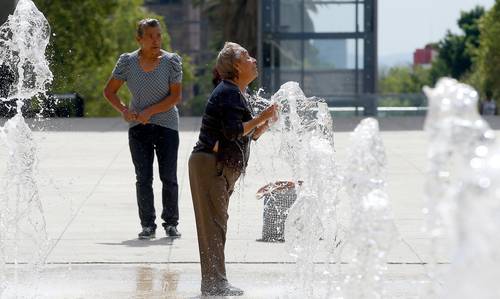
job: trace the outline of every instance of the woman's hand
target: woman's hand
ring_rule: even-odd
[[[252,136],[252,139],[255,141],[261,137],[269,128],[270,126],[269,121],[268,119],[265,123],[257,127],[254,132]]]
[[[125,121],[129,122],[134,121],[137,119],[137,114],[129,111],[128,109],[124,109],[123,111],[122,109],[122,117],[123,117]]]
[[[150,117],[151,119],[151,114],[146,111],[140,112],[137,116],[136,120],[141,123],[144,124],[145,124],[149,123]]]
[[[271,119],[272,122],[275,122],[278,118],[278,107],[276,103],[273,104],[267,108],[261,113],[261,117],[263,118],[263,121],[267,121],[267,120]]]
[[[276,121],[278,118],[278,106],[277,104],[273,104],[267,108],[263,111],[256,117],[252,118],[251,120],[244,123],[243,124],[243,136],[245,136],[251,132],[255,129],[264,125],[266,122],[268,125],[270,120]],[[263,133],[266,129],[262,129],[258,131],[262,131]],[[261,133],[257,134],[260,136]]]
[[[276,122],[277,120],[278,122],[279,116],[278,106],[275,103],[276,107],[276,108],[273,115],[268,121],[268,125],[269,125]]]

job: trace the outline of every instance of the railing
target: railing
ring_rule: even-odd
[[[427,99],[423,93],[406,93],[404,94],[370,94],[348,95],[323,95],[317,96],[325,99],[332,111],[341,111],[345,112],[350,111],[357,115],[361,113],[366,116],[373,116],[378,115],[383,116],[392,114],[413,115],[421,115],[425,113],[427,105]]]

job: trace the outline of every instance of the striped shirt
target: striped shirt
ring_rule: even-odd
[[[125,81],[132,95],[132,98],[129,109],[135,113],[139,113],[151,106],[160,102],[170,95],[170,84],[181,83],[182,79],[182,61],[179,55],[163,51],[158,66],[153,70],[149,72],[145,72],[139,64],[139,49],[131,53],[125,53],[121,55],[112,73],[113,78],[120,80]],[[167,111],[158,113],[151,116],[149,123],[172,129],[177,131],[179,121],[178,108],[175,106]],[[130,127],[140,124],[139,122],[131,122]]]

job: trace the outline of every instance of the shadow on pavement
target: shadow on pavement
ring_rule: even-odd
[[[173,245],[174,241],[177,238],[166,237],[165,238],[161,238],[150,240],[143,240],[135,239],[127,240],[115,243],[110,242],[98,243],[97,244],[103,245],[107,245],[116,246],[116,245],[132,247],[143,247],[156,246],[160,245],[163,246],[167,245],[168,246]]]

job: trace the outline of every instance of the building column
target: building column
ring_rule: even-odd
[[[375,116],[377,113],[377,100],[376,96],[377,90],[378,70],[377,53],[377,5],[378,0],[365,0],[364,27],[365,36],[364,43],[364,59],[363,84],[363,90],[365,105],[364,115],[369,116]]]

